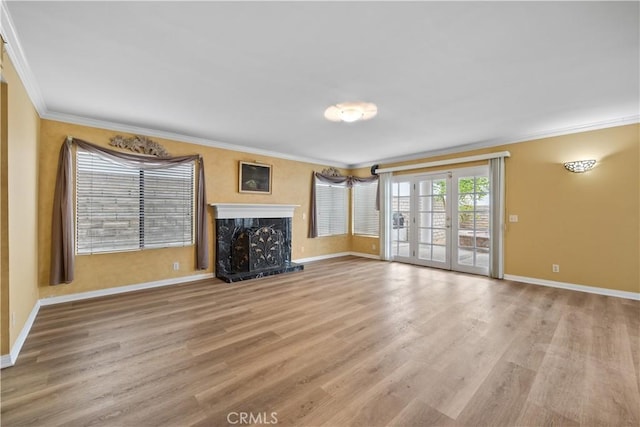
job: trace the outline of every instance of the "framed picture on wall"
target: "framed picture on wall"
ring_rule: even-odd
[[[271,194],[271,165],[239,161],[239,192],[244,193],[248,193]]]

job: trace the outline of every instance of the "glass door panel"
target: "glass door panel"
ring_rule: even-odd
[[[489,241],[490,207],[488,169],[486,167],[454,171],[454,198],[457,202],[456,207],[457,214],[454,226],[455,244],[453,248],[454,254],[453,269],[466,272],[481,274],[488,274],[489,258]]]
[[[412,182],[409,180],[399,180],[392,183],[392,256],[395,258],[410,258],[412,253],[410,239],[411,230],[410,226],[411,210],[411,196]]]
[[[446,269],[450,268],[448,245],[449,237],[449,223],[450,215],[447,209],[447,195],[449,178],[447,174],[441,174],[418,177],[415,186],[417,203],[416,216],[417,240],[418,250],[416,256],[420,264]]]

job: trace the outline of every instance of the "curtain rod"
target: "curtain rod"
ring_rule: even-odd
[[[384,168],[379,168],[375,170],[375,174],[383,173],[419,169],[454,164],[471,162],[511,156],[510,151],[503,151],[501,152],[489,153],[485,154],[441,160],[415,164]]]

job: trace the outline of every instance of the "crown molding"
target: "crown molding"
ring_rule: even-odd
[[[6,42],[6,51],[31,100],[40,116],[42,116],[47,110],[46,105],[39,86],[36,81],[35,77],[32,73],[16,32],[15,27],[6,4],[6,0],[0,0],[0,31]]]
[[[289,154],[246,146],[227,143],[189,135],[118,123],[63,113],[53,112],[45,112],[44,114],[40,114],[41,118],[56,121],[128,133],[150,137],[160,138],[189,143],[250,154],[254,154],[307,163],[326,166],[331,166],[339,168],[348,168],[348,163],[337,163],[333,161]]]
[[[511,138],[507,137],[474,143],[461,145],[444,149],[426,151],[412,154],[356,164],[338,163],[332,161],[288,154],[240,145],[231,144],[188,135],[95,119],[63,113],[39,111],[41,118],[45,119],[134,134],[179,141],[199,145],[251,154],[261,155],[283,159],[347,169],[354,169],[371,166],[372,164],[391,163],[423,159],[442,155],[457,154],[479,149],[489,148],[546,138],[640,123],[640,115],[631,116],[552,130],[539,132]]]
[[[494,139],[475,143],[460,145],[454,147],[436,150],[432,150],[401,156],[386,158],[368,162],[348,165],[348,169],[356,169],[382,163],[392,163],[423,159],[442,155],[457,154],[479,149],[489,148],[552,137],[596,130],[633,124],[640,123],[640,115],[630,116],[602,121],[543,131],[524,135]]]

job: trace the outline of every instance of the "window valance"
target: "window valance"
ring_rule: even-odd
[[[317,172],[313,172],[313,177],[319,181],[330,184],[343,184],[350,188],[354,185],[358,183],[369,183],[377,181],[378,177],[374,175],[367,177],[346,176],[340,175],[329,175]],[[315,179],[314,184],[315,186]]]

